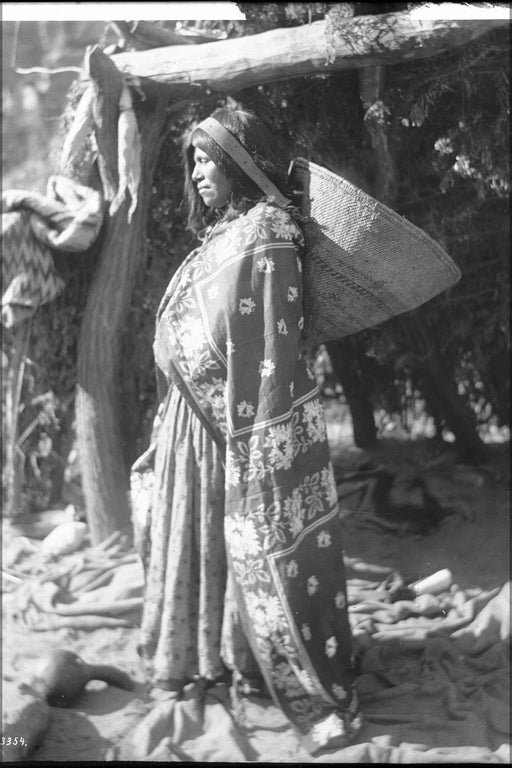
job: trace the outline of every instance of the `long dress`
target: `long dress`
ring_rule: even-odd
[[[273,204],[261,203],[232,221],[218,223],[174,275],[159,307],[154,347],[156,363],[171,385],[160,407],[154,441],[131,475],[134,506],[147,504],[148,522],[141,546],[146,569],[146,587],[140,647],[155,682],[183,680],[198,675],[211,679],[222,674],[223,666],[235,669],[254,658],[273,699],[295,727],[308,751],[344,746],[362,726],[355,689],[337,494],[326,434],[325,416],[316,381],[299,349],[303,323],[301,265],[302,233],[288,213]]]

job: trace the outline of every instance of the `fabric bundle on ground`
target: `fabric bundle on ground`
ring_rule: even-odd
[[[42,631],[66,627],[89,630],[105,627],[133,627],[139,625],[144,581],[142,568],[138,556],[132,551],[127,551],[115,543],[109,549],[89,548],[60,558],[51,565],[43,565],[40,552],[36,552],[27,563],[30,570],[17,591],[17,597],[14,613],[31,630]]]
[[[180,698],[168,691],[160,691],[120,743],[107,754],[107,760],[226,762],[439,763],[510,763],[510,693],[509,688],[510,584],[488,590],[453,587],[437,595],[424,594],[411,601],[397,599],[402,578],[394,569],[346,558],[349,612],[357,661],[356,685],[365,722],[360,733],[351,745],[313,757],[305,751],[287,719],[268,697],[252,695],[235,697],[225,682],[206,689],[203,680],[188,684]],[[29,577],[16,591],[15,612],[28,628],[37,631],[65,627],[88,629],[111,626],[131,626],[138,634],[143,588],[143,572],[135,553],[118,542],[81,550],[43,567],[35,551],[18,572]]]
[[[390,602],[384,584],[356,577],[348,580],[351,621],[360,670],[356,682],[366,723],[352,745],[312,757],[301,746],[288,721],[269,699],[250,695],[234,703],[225,684],[206,689],[199,683],[189,684],[180,700],[168,693],[138,725],[124,742],[110,751],[107,759],[119,760],[174,761],[386,763],[510,763],[510,709],[509,690],[510,586],[486,591],[453,589],[440,595],[425,595],[415,600]]]

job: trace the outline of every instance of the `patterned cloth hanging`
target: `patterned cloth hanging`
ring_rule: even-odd
[[[25,190],[6,190],[2,195],[2,283],[3,287],[1,317],[2,325],[9,328],[34,314],[38,307],[54,299],[64,287],[63,279],[57,275],[52,254],[52,249],[70,252],[86,251],[97,237],[103,220],[103,200],[98,192],[62,176],[54,176],[49,179],[46,196]]]

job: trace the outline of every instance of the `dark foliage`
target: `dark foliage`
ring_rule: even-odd
[[[442,244],[461,268],[463,276],[459,286],[419,309],[441,354],[451,369],[459,391],[471,406],[482,430],[509,424],[509,207],[509,30],[494,31],[468,45],[431,58],[388,67],[386,100],[388,133],[397,166],[399,187],[396,209]],[[327,76],[319,75],[255,89],[237,95],[242,105],[249,105],[266,117],[282,138],[290,140],[297,154],[303,154],[338,172],[371,193],[374,179],[374,159],[361,105],[357,71]],[[397,320],[360,335],[356,342],[365,346],[368,361],[363,372],[375,407],[399,415],[402,422],[424,395],[410,347]],[[279,4],[279,25],[297,23],[292,6],[302,6],[302,24],[306,13],[326,13],[332,27],[339,30],[352,15],[401,11],[405,4],[327,4]],[[268,28],[277,4],[239,4],[253,25]],[[431,407],[440,432],[445,420]]]

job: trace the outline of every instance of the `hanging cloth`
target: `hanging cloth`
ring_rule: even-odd
[[[64,282],[55,269],[52,251],[79,252],[87,250],[97,238],[103,219],[103,203],[101,195],[96,191],[63,176],[52,176],[49,180],[46,195],[25,190],[14,189],[3,191],[2,198],[2,280],[4,289],[2,297],[2,324],[8,328],[33,315],[38,307],[54,299],[63,290]]]

